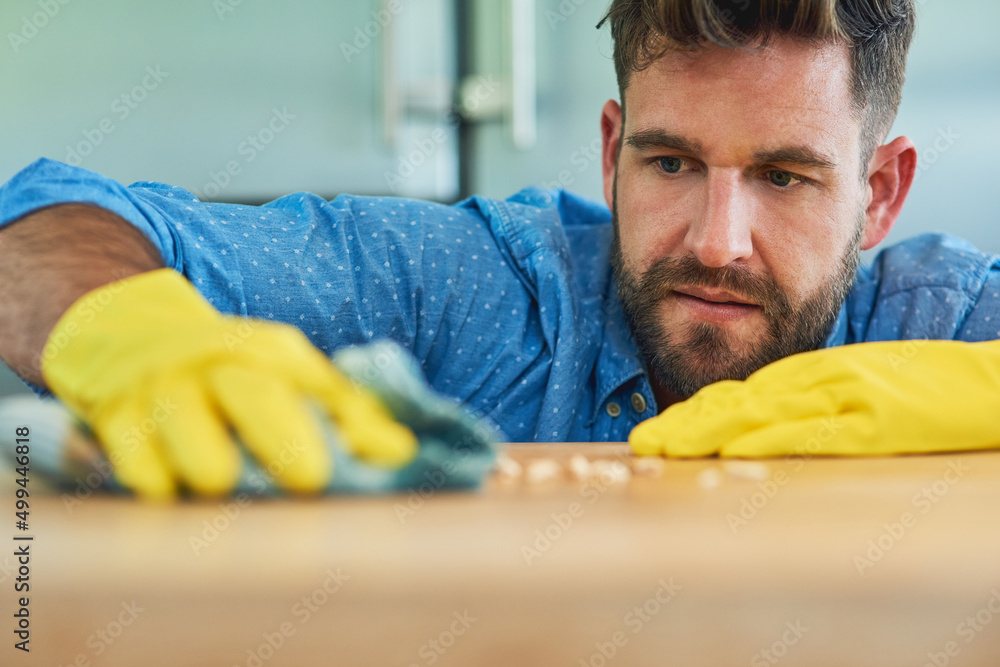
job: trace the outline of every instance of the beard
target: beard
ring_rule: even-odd
[[[853,236],[833,275],[810,296],[800,303],[794,303],[771,276],[755,274],[745,266],[735,265],[718,268],[706,267],[691,255],[678,258],[664,257],[638,277],[626,269],[620,243],[616,198],[613,210],[613,242],[611,261],[626,322],[651,373],[662,387],[682,399],[687,399],[706,385],[726,379],[743,380],[762,367],[787,356],[816,349],[823,345],[854,282],[859,263],[865,218],[862,210],[856,223]],[[759,305],[766,324],[757,340],[743,342],[724,327],[705,322],[695,322],[683,325],[682,330],[671,330],[659,319],[659,306],[679,286],[707,287],[727,290]],[[742,343],[746,349],[741,352],[737,344]]]

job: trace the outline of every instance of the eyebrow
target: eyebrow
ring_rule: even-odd
[[[683,137],[660,130],[654,129],[635,131],[627,137],[625,143],[639,150],[664,149],[672,149],[697,154],[702,153],[702,145],[698,142],[689,140]]]
[[[754,159],[758,164],[769,163],[784,163],[793,164],[828,170],[834,169],[836,165],[831,159],[805,146],[789,146],[770,150],[760,151],[754,154]]]
[[[754,152],[753,158],[756,164],[774,163],[793,164],[827,170],[835,169],[836,162],[808,147],[800,146],[788,146]],[[695,155],[703,153],[703,146],[698,142],[659,129],[637,130],[625,139],[626,144],[641,151],[660,149],[678,150]]]

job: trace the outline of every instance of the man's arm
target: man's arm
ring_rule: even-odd
[[[408,462],[416,452],[416,438],[367,393],[355,390],[296,327],[223,315],[208,303],[189,281],[172,268],[162,268],[160,253],[127,220],[94,205],[59,205],[33,212],[0,231],[0,354],[25,379],[48,388],[96,434],[119,483],[147,497],[172,497],[180,483],[197,493],[214,495],[232,490],[245,466],[232,432],[285,489],[312,492],[326,487],[332,475],[332,462],[319,415],[311,412],[309,400],[324,412],[352,453],[378,465],[397,466]]]
[[[34,211],[0,230],[0,357],[21,377],[39,386],[46,386],[40,370],[41,352],[56,322],[73,302],[90,290],[135,274],[164,267],[158,251],[140,231],[116,214],[95,206],[76,204],[65,204]]]

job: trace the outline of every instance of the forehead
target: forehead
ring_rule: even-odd
[[[780,37],[760,49],[730,49],[709,45],[694,51],[670,51],[643,70],[631,74],[625,94],[625,136],[637,130],[662,130],[682,136],[723,157],[745,152],[752,153],[771,146],[793,144],[823,147],[825,152],[843,157],[858,145],[860,122],[852,104],[850,59],[847,45],[836,43],[807,43]]]

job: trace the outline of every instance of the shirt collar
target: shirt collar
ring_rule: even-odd
[[[823,347],[832,347],[845,345],[847,341],[848,330],[847,303],[845,299],[839,311],[836,319]]]
[[[591,423],[596,420],[597,416],[610,396],[626,383],[647,372],[636,344],[628,328],[618,295],[613,277],[609,282],[610,286],[604,300],[602,311],[604,317],[601,347],[598,353],[595,370],[596,391]]]

